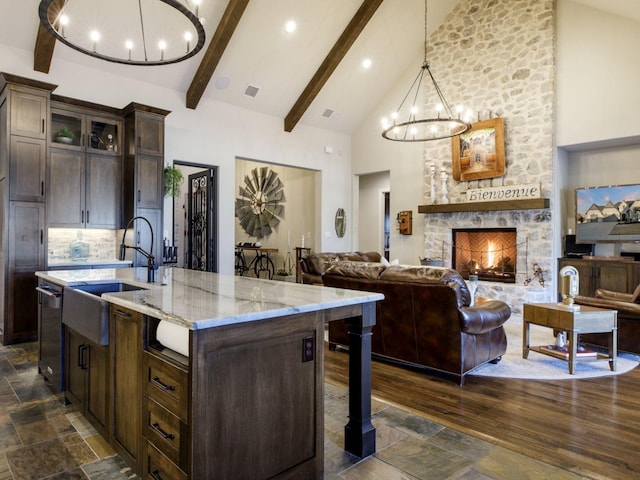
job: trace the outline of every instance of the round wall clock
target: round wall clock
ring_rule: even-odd
[[[249,175],[245,175],[244,184],[239,186],[239,195],[236,199],[235,208],[235,214],[244,230],[248,235],[259,238],[269,235],[284,215],[284,207],[281,203],[285,201],[284,197],[283,184],[276,173],[268,167],[254,168]]]

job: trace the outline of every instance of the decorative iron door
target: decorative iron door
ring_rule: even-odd
[[[188,232],[188,245],[187,268],[195,270],[213,271],[214,263],[214,254],[212,234],[213,230],[213,170],[205,170],[189,176]]]

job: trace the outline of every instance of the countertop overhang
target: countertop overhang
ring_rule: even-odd
[[[146,283],[147,268],[138,268],[63,270],[36,271],[37,276],[49,282],[65,287],[105,283],[117,281],[142,287],[146,290],[102,294],[102,298],[113,304],[196,330],[262,320],[296,314],[323,310],[329,308],[346,307],[384,299],[383,294],[343,289],[205,272],[171,267],[161,267],[156,274],[157,283]]]

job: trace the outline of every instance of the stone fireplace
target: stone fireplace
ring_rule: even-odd
[[[515,283],[517,259],[517,234],[515,228],[465,228],[461,229],[452,229],[452,245],[451,266],[460,273],[466,279],[471,275],[478,275],[479,280],[494,282]]]

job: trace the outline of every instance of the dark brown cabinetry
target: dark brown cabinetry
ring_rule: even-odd
[[[594,296],[597,288],[631,293],[640,281],[640,262],[636,262],[624,260],[606,259],[588,259],[560,258],[558,261],[558,270],[565,266],[570,265],[576,268],[579,274],[579,294],[583,296]]]
[[[37,138],[32,138],[13,136],[12,134],[10,152],[11,152],[10,177],[10,194],[11,200],[17,200],[37,202],[44,202],[44,195],[46,160],[46,145],[45,141]]]
[[[0,320],[0,341],[5,344],[36,339],[37,333],[37,300],[35,271],[43,269],[45,265],[46,237],[44,220],[45,204],[46,141],[48,132],[49,95],[56,86],[0,72],[0,269],[1,273]]]
[[[47,187],[48,226],[61,227],[116,228],[120,225],[121,173],[122,166],[121,141],[122,123],[118,117],[98,116],[98,112],[80,108],[73,108],[65,104],[66,109],[58,107],[52,108],[51,121],[53,131],[49,158]],[[66,136],[61,136],[61,132],[66,132]]]
[[[69,327],[65,327],[65,355],[65,396],[67,400],[78,408],[96,429],[101,434],[108,440],[108,424],[109,417],[108,413],[110,385],[109,380],[109,356],[108,347],[95,344]]]
[[[323,417],[322,376],[322,345],[323,317],[311,313],[259,322],[193,331],[191,345],[196,345],[200,352],[188,358],[174,352],[153,348],[158,320],[112,304],[110,330],[110,356],[112,364],[112,426],[110,442],[131,468],[144,478],[192,479],[217,478],[318,478],[322,468]],[[282,398],[295,407],[283,409]]]
[[[153,251],[157,263],[161,263],[162,257],[163,213],[164,131],[164,119],[168,111],[133,103],[124,108],[125,134],[124,142],[125,155],[124,159],[123,226],[133,217],[144,216],[152,225],[154,238]],[[144,249],[149,249],[151,235],[145,222],[136,222],[134,243]],[[134,266],[143,266],[147,264],[147,259],[136,251],[133,258]]]
[[[142,314],[122,307],[112,305],[110,319],[110,353],[113,364],[112,369],[112,388],[113,394],[111,442],[114,447],[130,465],[135,467],[136,473],[141,473],[141,462],[143,440],[142,417],[143,368],[142,359],[143,350],[142,339]]]
[[[186,366],[161,358],[147,351],[144,356],[144,376],[146,400],[144,406],[144,434],[147,442],[143,465],[143,473],[151,478],[155,475],[161,478],[186,478],[189,470],[190,429],[189,431],[187,401],[189,397],[188,384],[188,370]]]

